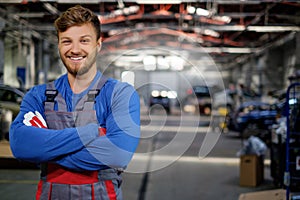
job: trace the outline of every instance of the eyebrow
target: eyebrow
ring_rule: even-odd
[[[82,35],[84,36],[80,36],[80,38],[84,38],[87,37],[92,38],[92,36],[90,35]],[[59,39],[72,39],[70,37],[66,36],[62,37]]]
[[[87,37],[91,37],[92,39],[92,35],[84,35],[79,38]]]

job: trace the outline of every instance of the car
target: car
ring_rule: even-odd
[[[231,130],[239,132],[241,137],[246,138],[252,135],[259,137],[267,142],[270,138],[271,130],[271,126],[276,123],[276,120],[278,116],[278,107],[275,105],[259,101],[248,101],[243,103],[235,110],[229,113],[227,124],[227,127]]]
[[[187,95],[184,99],[183,101],[184,103],[184,110],[188,112],[199,112],[200,114],[209,115],[211,114],[212,110],[211,90],[212,90],[209,86],[203,85],[196,85],[189,89],[187,91]]]
[[[11,123],[15,118],[18,114],[20,110],[20,105],[23,98],[26,92],[27,91],[17,88],[8,85],[0,84],[0,139],[9,139],[8,132],[9,134],[9,128]]]
[[[166,91],[162,91],[154,90],[151,92],[151,96],[149,102],[149,107],[153,109],[156,108],[162,107],[166,112],[168,114],[172,113],[171,112],[171,100],[168,95],[168,92]]]

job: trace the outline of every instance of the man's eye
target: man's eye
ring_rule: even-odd
[[[72,41],[66,40],[65,40],[60,43],[64,44],[68,44]]]
[[[83,43],[87,43],[91,40],[87,39],[82,39],[81,42]]]

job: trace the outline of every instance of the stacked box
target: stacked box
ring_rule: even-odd
[[[240,185],[243,186],[249,186],[253,187],[257,186],[264,181],[264,161],[263,156],[253,155],[242,155],[240,158]]]

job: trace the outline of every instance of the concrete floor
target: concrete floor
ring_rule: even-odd
[[[128,170],[123,173],[123,192],[124,200],[183,200],[187,199],[198,200],[238,200],[240,196],[246,193],[252,192],[273,190],[278,188],[273,185],[273,181],[270,175],[270,161],[267,156],[265,160],[264,171],[264,180],[257,186],[246,187],[239,184],[240,178],[240,159],[235,155],[241,146],[241,140],[235,137],[234,133],[230,133],[221,135],[211,152],[203,159],[198,158],[199,146],[203,140],[203,133],[199,132],[187,151],[177,160],[162,168],[144,173],[134,172]],[[17,161],[12,157],[9,148],[9,143],[1,141],[0,144],[0,200],[21,200],[34,199],[35,190],[39,175],[39,170],[33,168],[30,164]],[[155,166],[172,159],[172,156],[144,157],[137,154],[132,161],[129,168],[149,165]],[[168,128],[173,127],[178,119],[174,116],[169,118],[165,125],[166,131],[156,137],[159,137],[155,145],[159,147],[165,146],[173,136],[173,132],[167,132]],[[153,145],[149,140],[142,140],[137,152],[141,152]],[[146,128],[143,133],[147,133]]]

